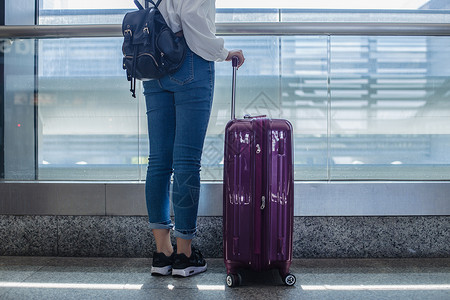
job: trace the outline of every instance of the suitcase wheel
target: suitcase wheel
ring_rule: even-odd
[[[228,287],[235,287],[241,285],[242,281],[242,278],[240,274],[228,274],[226,278],[226,282]]]
[[[283,283],[284,281],[285,285],[289,286],[293,286],[296,282],[296,277],[292,274],[288,274],[283,278]]]

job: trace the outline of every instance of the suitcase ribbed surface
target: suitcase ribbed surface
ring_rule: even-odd
[[[292,256],[293,202],[293,163],[292,140],[292,127],[288,121],[284,120],[264,118],[250,118],[230,121],[226,127],[225,142],[224,173],[224,256],[228,271],[241,267],[248,267],[258,271],[271,268],[278,268],[283,272],[288,272]]]

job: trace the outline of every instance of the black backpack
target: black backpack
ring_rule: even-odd
[[[122,50],[124,55],[123,60],[123,67],[126,71],[128,81],[131,81],[131,89],[132,95],[135,99],[136,80],[155,79],[161,78],[165,75],[174,73],[181,67],[186,53],[186,43],[183,36],[179,37],[172,31],[165,21],[161,13],[157,8],[161,1],[159,0],[156,4],[151,0],[146,0],[146,6],[145,10],[137,0],[133,0],[139,10],[127,13],[124,17],[122,25],[122,31],[124,38]],[[148,7],[148,2],[152,3],[154,7]]]

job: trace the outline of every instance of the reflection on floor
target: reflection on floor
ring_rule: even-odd
[[[290,271],[297,277],[297,284],[292,287],[284,286],[276,270],[258,273],[247,270],[242,271],[243,284],[239,287],[230,288],[225,285],[226,272],[222,259],[208,259],[208,271],[190,278],[152,277],[149,272],[152,259],[136,258],[74,258],[52,257],[12,257],[2,256],[0,260],[0,299],[215,299],[400,299],[450,299],[450,258],[430,259],[295,259]]]

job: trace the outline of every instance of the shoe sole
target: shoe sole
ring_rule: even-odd
[[[154,275],[160,275],[164,276],[172,274],[172,266],[158,267],[156,267],[152,266],[151,270],[151,274]]]
[[[207,264],[204,265],[206,266],[196,267],[188,267],[184,269],[177,269],[173,268],[172,271],[172,275],[174,276],[187,277],[200,273],[205,272],[207,269]]]

